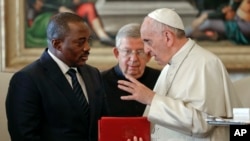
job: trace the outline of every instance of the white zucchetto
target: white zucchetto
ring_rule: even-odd
[[[183,30],[184,30],[184,27],[183,22],[181,18],[174,10],[166,8],[159,8],[161,9],[157,9],[148,14],[148,16],[155,20],[159,22],[170,26],[176,28]]]

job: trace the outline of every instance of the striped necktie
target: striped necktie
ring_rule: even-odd
[[[71,76],[73,89],[74,93],[76,96],[76,97],[78,100],[84,112],[84,114],[88,114],[89,110],[89,106],[87,101],[85,97],[81,87],[78,81],[76,74],[76,70],[71,68],[71,69],[68,70],[67,73],[68,74]]]

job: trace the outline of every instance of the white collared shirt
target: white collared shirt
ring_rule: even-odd
[[[55,55],[50,52],[50,50],[48,50],[49,55],[50,55],[55,62],[56,62],[60,69],[63,73],[71,86],[72,87],[73,87],[72,84],[71,76],[66,72],[70,69],[68,65],[67,65],[62,61],[55,56]],[[76,68],[72,68],[76,70],[76,72],[77,78],[80,84],[85,96],[88,102],[88,98],[85,84],[81,76],[77,70]]]

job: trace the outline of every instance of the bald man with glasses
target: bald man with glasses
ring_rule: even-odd
[[[144,44],[141,38],[140,33],[140,25],[136,23],[131,23],[121,27],[116,36],[116,46],[113,50],[113,53],[118,62],[116,65],[109,69],[102,72],[101,76],[102,75],[104,83],[105,91],[107,96],[107,100],[109,111],[109,116],[142,116],[145,109],[146,105],[140,103],[136,101],[124,101],[119,98],[130,94],[122,90],[118,89],[117,85],[117,81],[122,79],[123,80],[128,80],[125,78],[125,74],[132,76],[145,85],[150,88],[153,89],[156,81],[160,73],[160,70],[154,69],[147,66],[146,65],[149,61],[151,57],[150,55],[144,52]]]

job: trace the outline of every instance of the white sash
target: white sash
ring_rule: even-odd
[[[167,91],[167,85],[166,81],[167,83],[167,78],[168,70],[170,65],[168,63],[163,69],[161,72],[160,76],[159,76],[154,88],[153,91],[157,93],[155,94],[164,95],[165,95]]]
[[[153,91],[160,95],[165,95],[167,91],[167,86],[166,88],[167,82],[167,75],[169,67],[169,64],[167,64],[162,70],[160,76],[159,76],[154,88]],[[163,140],[167,137],[164,136],[164,127],[163,130],[158,128],[161,128],[157,126],[152,123],[151,124],[151,132],[152,130],[151,136],[151,140],[154,141],[165,141]],[[150,108],[150,106],[147,106],[145,110],[143,115],[146,116],[147,116]]]

